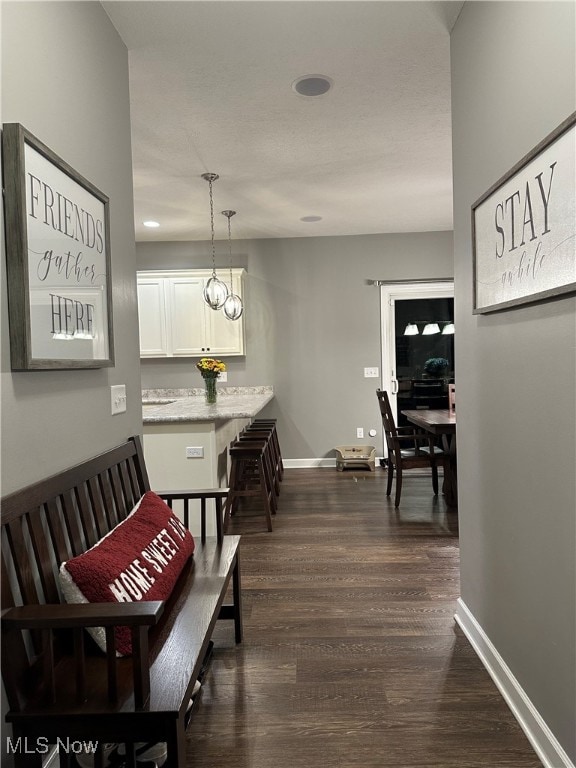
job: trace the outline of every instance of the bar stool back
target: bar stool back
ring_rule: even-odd
[[[278,476],[280,481],[282,481],[284,470],[281,450],[278,436],[278,432],[275,419],[256,419],[249,425],[248,429],[254,429],[256,430],[264,428],[270,430],[272,438],[274,453],[276,459]]]
[[[229,449],[231,461],[229,488],[224,515],[224,531],[227,531],[231,516],[235,513],[239,499],[247,497],[258,497],[261,501],[266,519],[268,531],[272,531],[272,521],[273,505],[272,501],[275,497],[273,487],[268,474],[265,457],[266,443],[262,441],[252,440],[236,440]]]

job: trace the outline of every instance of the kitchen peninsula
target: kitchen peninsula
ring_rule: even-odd
[[[228,446],[242,428],[248,424],[274,397],[272,386],[248,387],[219,387],[217,403],[206,404],[203,388],[185,389],[150,389],[142,391],[143,421],[143,444],[146,463],[152,488],[165,491],[220,487],[226,486],[228,474]]]

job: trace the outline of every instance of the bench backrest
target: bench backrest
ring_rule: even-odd
[[[2,539],[1,610],[15,606],[62,602],[58,577],[60,563],[87,550],[126,517],[144,492],[150,489],[140,439],[135,436],[122,445],[61,473],[36,483],[2,499],[1,513]],[[2,673],[11,707],[16,709],[22,692],[22,684],[37,665],[41,644],[38,633],[30,633],[28,640],[19,632],[13,632],[8,639],[3,632]]]

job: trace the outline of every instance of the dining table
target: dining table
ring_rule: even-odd
[[[401,411],[410,423],[436,437],[440,438],[445,457],[443,491],[447,505],[451,507],[457,507],[458,498],[457,487],[456,421],[455,409],[410,409]]]

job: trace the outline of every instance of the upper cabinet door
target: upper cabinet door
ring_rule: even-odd
[[[200,277],[187,277],[185,278],[171,278],[167,280],[169,315],[171,330],[171,351],[173,356],[194,356],[209,352],[208,346],[207,321],[203,291],[205,283],[204,279]]]
[[[167,356],[168,352],[167,328],[165,307],[164,280],[159,278],[138,278],[138,286],[139,323],[140,341],[140,357],[147,357]]]
[[[225,355],[244,355],[244,319],[242,315],[238,320],[231,320],[226,317],[223,310],[213,310],[205,304],[209,318],[210,352]],[[242,276],[236,272],[233,276],[233,287],[234,293],[242,298],[243,294]],[[227,273],[226,283],[229,284],[229,273]]]

